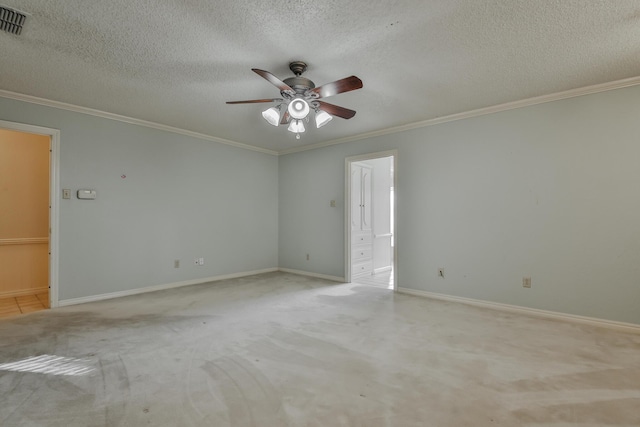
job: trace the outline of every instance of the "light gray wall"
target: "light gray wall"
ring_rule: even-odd
[[[0,98],[0,119],[61,129],[61,187],[98,189],[97,201],[60,200],[60,300],[277,266],[336,276],[344,276],[344,159],[348,156],[398,149],[398,231],[398,286],[640,324],[640,167],[640,145],[636,139],[640,132],[640,87],[631,87],[304,152],[276,157],[165,132],[32,104]],[[200,268],[190,264],[195,256],[205,256],[207,264]],[[532,276],[532,289],[521,288],[522,276]],[[446,279],[436,277],[439,266],[446,269]],[[181,269],[173,269],[173,259],[182,259]],[[329,206],[332,199],[338,202],[336,209]]]
[[[398,149],[397,225],[398,286],[426,291],[640,324],[640,86],[636,86],[402,132],[279,157],[280,217],[279,266],[335,276],[344,276],[344,157],[392,149]],[[532,289],[522,288],[522,276],[532,276]],[[332,197],[340,201],[337,210],[327,207]],[[437,268],[445,267],[446,279],[437,278]],[[311,253],[309,262],[302,256]]]
[[[333,152],[325,150],[312,150],[302,156],[294,155],[279,157],[279,238],[279,267],[294,269],[339,277],[344,277],[344,158],[336,157]],[[313,158],[311,162],[304,160],[296,163],[298,157],[305,159]],[[330,206],[331,200],[336,200],[336,208]],[[306,254],[310,254],[310,259],[306,261]]]
[[[0,120],[60,129],[60,180],[62,188],[74,189],[72,200],[59,200],[60,211],[59,292],[60,300],[103,294],[208,277],[277,267],[278,217],[278,157],[148,128],[38,105],[0,98]],[[94,202],[75,199],[75,191],[80,188],[96,189],[98,196]],[[194,257],[205,257],[205,266],[194,266]],[[174,269],[174,259],[181,259],[181,268]]]

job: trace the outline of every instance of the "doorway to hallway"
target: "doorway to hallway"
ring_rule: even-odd
[[[346,159],[346,225],[346,275],[347,281],[392,289],[396,289],[395,246],[395,197],[396,151],[390,151],[361,156],[350,157]]]
[[[0,121],[0,201],[2,216],[0,223],[0,316],[4,317],[31,312],[57,305],[57,206],[55,195],[57,187],[57,167],[59,131],[30,125]]]

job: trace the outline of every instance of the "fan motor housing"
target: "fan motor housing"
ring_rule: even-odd
[[[284,80],[283,82],[296,91],[296,93],[302,94],[306,91],[315,88],[315,84],[310,80],[304,77],[300,76],[294,76],[296,77],[291,77]]]

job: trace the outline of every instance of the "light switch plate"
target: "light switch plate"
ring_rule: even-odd
[[[96,190],[82,189],[77,191],[77,198],[80,199],[92,200],[96,198]]]

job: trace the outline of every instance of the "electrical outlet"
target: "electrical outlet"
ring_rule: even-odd
[[[444,272],[444,268],[439,268],[438,271],[438,275],[440,278],[444,278],[445,277]]]
[[[177,259],[175,260],[174,261],[174,268],[179,268],[180,266],[180,261],[181,260]]]
[[[306,254],[306,260],[309,261],[310,259],[310,255],[308,254]]]
[[[531,278],[529,277],[523,277],[522,286],[525,288],[531,288]]]
[[[335,200],[331,200],[330,203],[330,207],[336,207],[336,202]]]
[[[199,265],[201,265],[201,266],[205,264],[204,259],[202,256],[200,259],[199,257]]]

